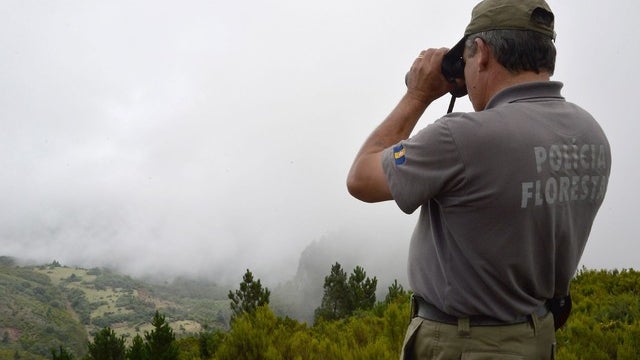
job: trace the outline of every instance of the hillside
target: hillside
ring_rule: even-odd
[[[138,280],[103,269],[86,269],[66,267],[56,262],[45,266],[17,267],[12,259],[0,256],[0,358],[5,358],[2,354],[13,354],[17,350],[27,352],[34,359],[40,359],[36,355],[49,356],[51,349],[63,344],[77,354],[85,354],[87,339],[105,326],[109,326],[118,334],[130,339],[137,333],[141,334],[151,329],[150,322],[156,309],[163,313],[178,336],[197,333],[204,329],[223,329],[228,325],[229,311],[225,290],[210,282],[181,279],[161,284]]]
[[[409,309],[408,294],[401,289],[391,298],[392,286],[386,289],[383,302],[381,296],[372,309],[359,311],[345,318],[306,323],[281,315],[274,303],[251,314],[244,314],[227,328],[230,312],[225,290],[211,283],[180,279],[161,284],[138,280],[101,269],[84,269],[65,267],[57,263],[36,267],[16,266],[11,259],[0,257],[0,359],[50,359],[50,349],[63,345],[80,359],[87,352],[86,345],[91,335],[107,325],[129,341],[137,332],[141,334],[151,329],[149,323],[156,309],[163,313],[176,335],[181,358],[228,359],[260,359],[266,352],[276,358],[329,359],[396,359],[406,329]],[[564,328],[556,332],[559,359],[637,359],[640,352],[640,272],[631,269],[615,270],[588,270],[583,268],[576,274],[571,289],[574,305],[572,314]],[[297,283],[292,288],[305,289]],[[249,349],[254,356],[246,356]]]
[[[32,269],[7,266],[2,265],[0,269],[0,335],[2,339],[0,349],[13,350],[26,350],[34,354],[47,355],[53,347],[63,343],[78,353],[82,353],[86,345],[86,330],[75,318],[62,288],[53,286],[49,277],[37,272]]]

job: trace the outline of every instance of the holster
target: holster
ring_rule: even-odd
[[[554,325],[555,331],[559,329],[565,324],[569,317],[571,312],[572,306],[572,302],[570,293],[566,296],[560,297],[556,297],[552,299],[548,300],[549,309],[552,313],[554,317]]]

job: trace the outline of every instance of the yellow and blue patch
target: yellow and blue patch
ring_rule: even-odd
[[[398,145],[393,148],[395,162],[397,165],[401,165],[405,163],[406,159],[405,155],[406,151],[405,147],[402,145]]]

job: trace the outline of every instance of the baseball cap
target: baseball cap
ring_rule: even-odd
[[[493,30],[525,30],[534,31],[550,37],[551,39],[555,39],[555,32],[553,26],[553,22],[545,24],[534,20],[534,15],[538,12],[545,12],[553,18],[553,14],[548,4],[543,0],[484,0],[476,5],[472,10],[471,21],[465,30],[463,38],[448,52],[447,57],[460,58],[463,54],[465,42],[468,36],[476,33]]]

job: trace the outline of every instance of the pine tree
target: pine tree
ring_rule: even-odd
[[[340,264],[337,261],[332,267],[329,275],[325,277],[323,298],[320,307],[316,309],[315,314],[316,321],[320,318],[327,320],[333,320],[345,318],[351,315],[357,310],[367,310],[373,308],[376,300],[375,293],[377,286],[377,278],[373,276],[373,279],[367,277],[366,272],[362,267],[356,266],[347,281],[347,275]]]
[[[145,331],[145,338],[146,342],[145,347],[145,352],[148,359],[159,360],[174,360],[178,359],[179,350],[175,342],[175,335],[167,322],[165,322],[165,317],[161,315],[156,310],[152,323],[154,328],[150,333]]]
[[[212,331],[208,331],[202,332],[198,335],[198,345],[201,359],[206,360],[210,359],[215,354],[217,349],[220,346],[225,336],[227,334],[219,330]]]
[[[94,340],[88,344],[89,353],[86,358],[93,360],[125,360],[125,342],[124,337],[117,337],[114,331],[108,327],[106,327],[100,331],[94,336]]]
[[[128,350],[127,349],[126,356],[127,360],[148,360],[148,357],[145,352],[145,346],[143,338],[138,334],[132,339],[132,343]]]
[[[61,346],[59,346],[59,352],[54,349],[51,350],[52,358],[52,360],[74,360],[75,358],[72,353],[71,353]],[[14,354],[14,359],[20,359],[19,354],[17,358]]]
[[[347,281],[347,275],[340,264],[337,262],[331,267],[331,271],[329,275],[325,277],[324,286],[324,292],[320,307],[316,309],[315,313],[316,321],[320,318],[327,320],[333,320],[342,318],[348,316],[349,313],[348,308],[349,297]]]
[[[402,285],[398,283],[397,279],[395,279],[392,285],[388,287],[388,293],[385,298],[385,303],[388,304],[398,299],[404,298],[407,294]]]
[[[209,343],[209,337],[207,333],[203,332],[202,331],[199,335],[198,339],[198,343],[201,359],[208,359],[213,355],[209,350],[208,341]]]
[[[367,310],[373,308],[376,300],[375,293],[377,286],[377,278],[375,277],[371,279],[366,276],[366,272],[361,266],[356,266],[349,278],[348,284],[349,292],[349,303],[348,312],[350,314],[357,310]]]
[[[230,305],[232,312],[232,320],[244,313],[254,313],[259,306],[269,305],[270,292],[268,288],[263,288],[259,279],[254,280],[253,275],[249,269],[247,269],[239,289],[234,292],[230,291],[229,290],[228,297],[231,301]]]

